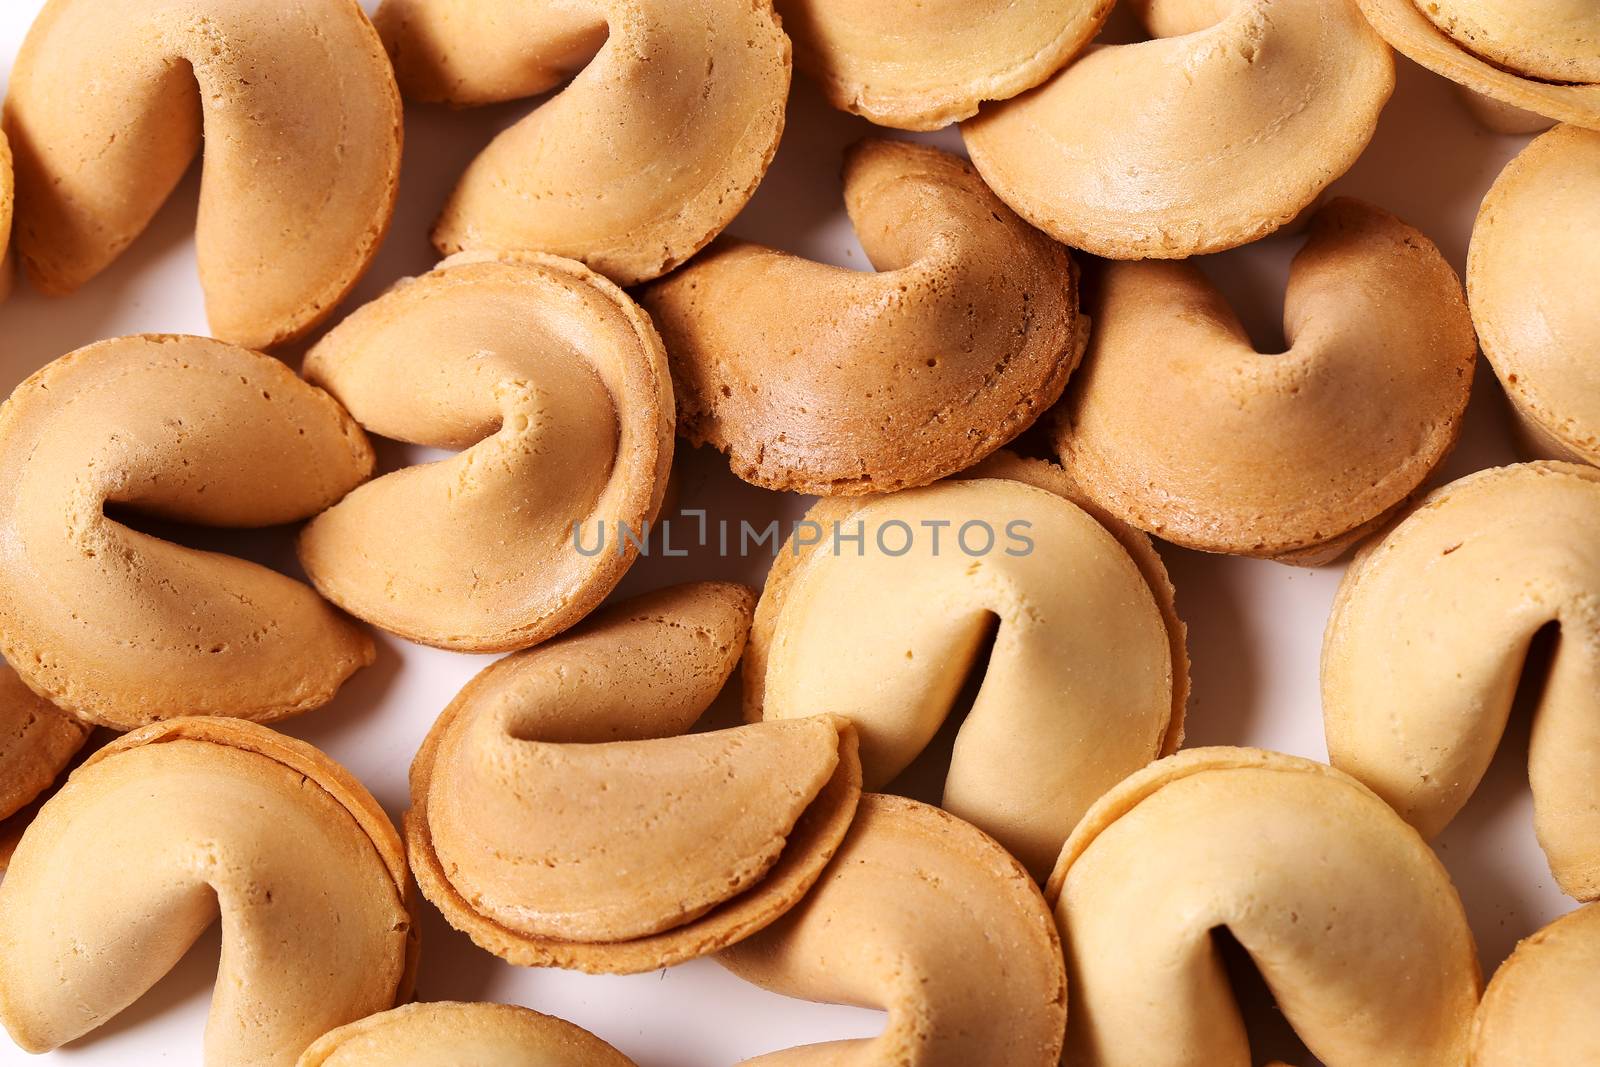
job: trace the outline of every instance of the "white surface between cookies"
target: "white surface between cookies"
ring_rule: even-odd
[[[513,968],[471,945],[425,904],[419,999],[512,1002],[569,1019],[611,1042],[646,1067],[722,1064],[798,1044],[877,1033],[884,1024],[880,1013],[801,1003],[758,991],[706,959],[665,972],[619,979]],[[1189,744],[1255,745],[1325,760],[1318,683],[1320,641],[1342,566],[1310,570],[1163,548],[1190,634],[1195,689],[1189,712]],[[1331,191],[1369,199],[1427,233],[1461,272],[1478,202],[1502,167],[1528,139],[1492,135],[1475,124],[1448,83],[1401,59],[1398,89],[1364,158]],[[0,309],[0,386],[5,392],[48,361],[92,341],[140,331],[206,333],[192,237],[198,182],[197,167],[143,237],[106,272],[68,300],[47,300],[22,285]],[[1487,974],[1525,936],[1568,909],[1534,840],[1526,776],[1527,710],[1521,708],[1482,788],[1436,844],[1466,904]],[[397,820],[406,805],[406,769],[427,729],[447,701],[489,660],[424,648],[378,633],[379,659],[327,706],[282,726],[354,770]],[[771,172],[730,232],[825,261],[866,268],[839,200],[841,151],[874,127],[829,108],[802,75],[791,99],[787,132]],[[406,275],[424,272],[435,263],[427,233],[455,178],[492,133],[528,109],[520,103],[470,112],[408,106],[406,155],[398,214],[376,264],[334,321]],[[45,1059],[87,1067],[150,1063],[197,1064],[219,942],[214,930],[153,990],[110,1024]],[[1205,264],[1263,345],[1276,345],[1287,266],[1302,238],[1280,235]],[[797,519],[808,501],[763,492],[733,479],[719,455],[688,455],[680,507],[705,508],[712,521]],[[1481,363],[1463,442],[1432,484],[1513,459],[1504,401],[1487,363]],[[719,558],[713,549],[637,563],[617,592],[620,597],[678,581],[716,577],[761,584],[766,558]],[[1252,1006],[1256,1058],[1310,1062],[1259,988]],[[292,530],[228,535],[229,548],[294,573]],[[0,80],[4,80],[40,2],[15,0],[0,6]],[[379,444],[385,470],[416,460],[421,451]],[[0,1065],[39,1062],[0,1040]],[[960,151],[954,129],[918,138]],[[729,692],[716,713],[737,714]],[[205,546],[213,535],[196,531],[190,542]]]

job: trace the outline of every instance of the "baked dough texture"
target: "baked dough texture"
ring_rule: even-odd
[[[432,1002],[410,1004],[345,1025],[321,1037],[301,1056],[297,1067],[393,1067],[399,1063],[413,1067],[634,1067],[633,1062],[605,1042],[573,1024],[517,1006],[485,1003]]]
[[[851,820],[861,788],[853,733],[844,721],[825,716],[702,733],[687,732],[721,690],[744,648],[753,595],[740,585],[702,583],[673,587],[614,606],[552,643],[504,659],[476,677],[441,715],[412,767],[412,809],[405,818],[411,861],[423,893],[480,946],[519,966],[556,966],[603,973],[640,973],[713,952],[769,924],[803,896],[832,856]]]
[[[389,1007],[408,994],[415,935],[407,906],[409,880],[400,839],[377,803],[352,775],[310,746],[244,720],[195,718],[151,725],[121,738],[89,758],[31,824],[0,887],[0,1020],[20,1047],[33,1053],[54,1049],[103,1025],[149,990],[220,916],[224,946],[204,1039],[208,1065],[292,1065],[310,1043],[328,1030]]]
[[[1522,941],[1493,977],[1480,1006],[1474,1028],[1471,1067],[1544,1067],[1556,1064],[1587,1064],[1600,1062],[1600,1014],[1595,1011],[1600,992],[1600,904],[1591,904],[1572,912]]]
[[[1319,210],[1292,268],[1284,314],[1287,353],[1259,354],[1224,298],[1192,263],[1109,263],[1094,281],[1089,313],[1095,324],[1085,357],[1053,421],[1056,449],[1084,493],[1120,519],[1179,545],[1206,551],[1319,563],[1342,553],[1414,492],[1456,444],[1470,391],[1478,347],[1459,278],[1427,237],[1385,212],[1354,200],[1338,199]]]
[[[1499,66],[1538,80],[1563,83],[1600,83],[1600,9],[1590,0],[1430,0],[1417,6],[1437,26],[1463,46]]]
[[[1483,347],[1535,448],[1542,455],[1600,463],[1600,254],[1594,238],[1600,231],[1600,133],[1565,125],[1537,139],[1507,167],[1483,202],[1473,233],[1467,274],[1471,305]]]
[[[1028,872],[986,835],[939,809],[903,798],[867,793],[839,853],[807,898],[775,925],[722,953],[718,960],[740,977],[785,996],[882,1007],[889,1013],[884,1033],[875,1038],[798,1047],[745,1061],[749,1067],[876,1067],[890,1063],[899,1067],[1054,1067],[1060,1060],[1067,994],[1060,942],[1046,906]]]
[[[204,171],[196,235],[200,272],[213,335],[255,349],[303,336],[330,314],[366,270],[387,230],[395,204],[402,142],[401,98],[380,40],[356,0],[298,0],[290,4],[248,0],[50,0],[35,20],[12,72],[3,121],[16,157],[18,197],[16,241],[33,284],[49,294],[69,294],[102,271],[140,234],[177,185],[204,141]]]
[[[10,667],[0,661],[0,872],[6,868],[15,845],[16,821],[27,818],[26,808],[48,789],[87,740],[91,728],[79,720],[59,710],[30,690]]]
[[[1176,745],[1182,729],[1180,664],[1174,664],[1174,616],[1165,613],[1146,575],[1107,529],[1060,494],[1007,477],[948,482],[880,497],[822,501],[780,552],[759,604],[744,670],[746,718],[785,721],[825,711],[850,719],[859,732],[866,787],[881,789],[908,767],[938,733],[971,675],[982,668],[982,683],[958,733],[944,787],[942,806],[992,835],[1042,878],[1074,824],[1100,793]],[[861,548],[844,539],[861,532]]]
[[[1600,898],[1600,819],[1592,799],[1600,765],[1600,623],[1595,594],[1600,585],[1600,469],[1572,464],[1541,462],[1481,471],[1436,490],[1380,541],[1361,552],[1340,587],[1324,641],[1321,688],[1331,762],[1369,785],[1427,837],[1437,834],[1457,815],[1479,783],[1500,743],[1534,636],[1549,625],[1561,632],[1535,711],[1528,757],[1537,835],[1561,889],[1581,901]]]
[[[469,106],[533,97],[567,83],[556,95],[494,140],[465,171],[433,231],[435,244],[444,255],[466,250],[537,250],[577,259],[625,286],[657,277],[694,254],[726,226],[748,201],[770,164],[783,129],[791,66],[790,45],[768,0],[575,0],[553,4],[511,0],[384,0],[375,16],[407,98]]]
[[[994,191],[1023,217],[1068,245],[1113,259],[1174,259],[1232,248],[1259,239],[1293,220],[1354,163],[1370,140],[1395,83],[1392,55],[1350,0],[1149,0],[1138,6],[1153,40],[1095,48],[1030,93],[985,108],[961,127],[972,161]]]
[[[1255,749],[1191,749],[1139,771],[1107,794],[1081,822],[1064,849],[1048,887],[1066,952],[1069,996],[1066,1062],[1078,1067],[1249,1067],[1251,1060],[1245,1028],[1211,935],[1224,928],[1249,954],[1296,1033],[1326,1067],[1431,1067],[1463,1063],[1480,986],[1475,946],[1459,899],[1442,864],[1421,838],[1375,795],[1347,776],[1314,762]]]
[[[1600,130],[1600,10],[1589,0],[1358,0],[1373,27],[1398,51],[1434,72],[1492,100],[1554,120]]]
[[[1082,50],[1099,31],[1115,0],[894,0],[863,4],[857,0],[778,0],[785,30],[794,40],[796,65],[817,81],[831,105],[881,125],[909,130],[932,130],[974,115],[983,101],[1007,99],[1042,82]]]
[[[1029,427],[1059,396],[1076,362],[1087,325],[1078,315],[1076,273],[1066,250],[1019,219],[989,191],[969,164],[945,152],[897,141],[866,140],[849,150],[844,175],[846,206],[876,274],[827,265],[748,242],[726,240],[641,295],[662,332],[671,359],[681,433],[694,444],[710,444],[727,454],[738,477],[767,488],[825,495],[854,495],[926,484],[972,465]]]
[[[105,511],[109,505],[152,519],[218,527],[261,527],[303,520],[329,506],[371,474],[374,457],[362,431],[328,395],[302,381],[275,359],[216,341],[192,337],[144,335],[101,342],[55,360],[23,383],[0,410],[0,650],[32,689],[83,720],[122,730],[182,715],[225,715],[267,722],[326,704],[349,676],[374,659],[371,639],[301,583],[244,560],[180,546],[124,525]]]
[[[306,357],[305,376],[333,393],[373,434],[461,452],[451,459],[401,470],[369,482],[309,524],[300,539],[300,561],[323,595],[359,617],[414,641],[465,651],[505,651],[533,645],[571,626],[604,600],[638,555],[638,541],[660,508],[673,455],[673,400],[665,353],[647,315],[617,287],[576,262],[535,254],[455,257],[424,277],[402,283],[340,324]]]
[[[1022,483],[1054,493],[1085,511],[1112,535],[1135,563],[1156,601],[1167,632],[1172,668],[1172,715],[1161,750],[1163,756],[1177,752],[1183,741],[1191,679],[1187,642],[1187,627],[1177,612],[1176,591],[1163,559],[1149,535],[1115,518],[1087,496],[1068,470],[1049,460],[1023,457],[1007,449],[1001,449],[980,463],[960,473],[958,479],[1003,479]]]

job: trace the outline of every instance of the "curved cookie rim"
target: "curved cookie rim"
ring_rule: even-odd
[[[776,862],[755,885],[692,921],[656,935],[616,942],[579,942],[530,936],[513,930],[475,910],[451,882],[434,848],[426,807],[439,745],[468,702],[466,689],[441,714],[419,750],[411,770],[411,807],[404,815],[405,846],[418,887],[452,927],[464,933],[481,948],[515,966],[559,968],[593,974],[637,974],[668,967],[719,951],[767,927],[798,903],[822,875],[853,822],[862,793],[862,779],[855,728],[839,719],[839,765],[790,833]]]

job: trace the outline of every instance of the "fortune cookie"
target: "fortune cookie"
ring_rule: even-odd
[[[1600,992],[1600,904],[1590,904],[1569,914],[1522,941],[1495,974],[1486,991],[1475,1021],[1470,1067],[1546,1067],[1600,1063],[1600,1012],[1595,1011]]]
[[[383,436],[462,452],[451,459],[390,473],[363,486],[308,525],[300,540],[300,561],[323,595],[353,614],[416,642],[465,651],[504,651],[533,645],[571,626],[599,604],[628,570],[662,502],[673,453],[673,399],[662,346],[645,313],[612,284],[576,262],[532,254],[499,258],[457,257],[422,277],[404,282],[339,325],[306,357],[306,376],[336,396],[367,429]]]
[[[1155,598],[1166,628],[1173,671],[1172,716],[1160,754],[1164,756],[1176,752],[1182,744],[1191,682],[1187,646],[1187,627],[1177,613],[1176,592],[1163,558],[1148,535],[1112,516],[1086,495],[1067,470],[1048,460],[1025,457],[1003,448],[984,461],[956,475],[959,480],[982,479],[1001,479],[1019,482],[1052,492],[1084,510],[1111,533],[1137,566]]]
[[[1470,392],[1477,345],[1459,279],[1428,238],[1383,211],[1343,198],[1321,209],[1291,271],[1284,316],[1287,353],[1260,354],[1221,295],[1192,264],[1153,262],[1109,263],[1101,274],[1090,311],[1095,332],[1052,428],[1063,463],[1084,492],[1119,519],[1174,543],[1205,551],[1318,563],[1339,554],[1410,495],[1454,447]]]
[[[882,125],[910,130],[931,130],[974,115],[982,101],[1007,99],[1044,81],[1096,36],[1115,0],[932,0],[877,0],[778,0],[785,29],[794,40],[796,65],[817,80],[831,105]]]
[[[324,1035],[302,1054],[297,1067],[392,1067],[401,1063],[413,1067],[634,1067],[633,1062],[603,1041],[575,1025],[524,1008],[502,1004],[441,1002],[409,1004],[345,1025]]]
[[[718,960],[736,974],[764,988],[787,996],[883,1007],[889,1023],[877,1038],[800,1047],[746,1061],[748,1067],[876,1067],[891,1064],[901,1067],[1055,1067],[1060,1057],[1067,996],[1060,943],[1043,898],[1027,872],[990,838],[948,813],[909,799],[867,793],[837,856],[805,900],[766,930],[722,953]]]
[[[19,1046],[32,1053],[54,1049],[106,1023],[152,988],[220,916],[223,947],[204,1040],[207,1064],[292,1067],[306,1046],[330,1029],[387,1008],[408,994],[415,947],[402,842],[377,803],[353,776],[311,746],[242,720],[189,718],[145,727],[94,753],[45,806],[25,834],[0,889],[0,1020]]]
[[[981,669],[982,683],[956,739],[943,793],[943,807],[992,835],[1042,879],[1078,818],[1102,792],[1175,746],[1181,735],[1185,663],[1174,659],[1183,638],[1166,593],[1151,588],[1166,577],[1144,573],[1112,533],[1059,493],[1007,477],[952,481],[879,497],[824,500],[813,509],[778,555],[758,607],[744,671],[746,718],[783,722],[824,712],[849,718],[859,733],[867,788],[882,788],[904,770],[935,737],[970,678]]]
[[[331,398],[270,357],[203,338],[147,335],[104,341],[58,359],[26,380],[0,409],[0,650],[32,689],[81,719],[122,730],[181,715],[223,715],[266,722],[321,706],[374,654],[370,639],[303,584],[253,563],[184,547],[128,527],[106,512],[108,504],[149,518],[218,527],[261,527],[301,520],[326,508],[371,474],[373,455],[362,431]]]
[[[1065,1062],[1077,1067],[1247,1067],[1252,1061],[1244,1026],[1212,935],[1225,929],[1248,953],[1296,1033],[1325,1067],[1436,1067],[1463,1062],[1480,985],[1475,946],[1459,899],[1441,862],[1414,831],[1361,784],[1319,763],[1257,750],[1216,748],[1185,751],[1136,773],[1101,798],[1068,840],[1047,889],[1065,945],[1069,998]]]
[[[1561,631],[1535,710],[1528,758],[1536,832],[1562,890],[1581,901],[1600,898],[1600,816],[1593,799],[1600,766],[1600,470],[1588,466],[1542,462],[1481,471],[1434,491],[1402,522],[1359,555],[1340,586],[1324,641],[1321,684],[1330,761],[1369,786],[1426,836],[1436,835],[1455,817],[1475,790],[1501,741],[1534,636],[1549,625]]]
[[[1400,52],[1426,68],[1491,101],[1560,122],[1600,130],[1600,7],[1591,0],[1359,0],[1362,10],[1378,32]]]
[[[655,278],[695,253],[723,229],[747,203],[772,160],[783,128],[790,77],[790,47],[768,0],[587,0],[558,4],[510,0],[384,0],[375,16],[407,98],[469,106],[533,97],[568,82],[556,95],[494,140],[464,173],[435,227],[434,241],[440,252],[537,250],[580,260],[623,285]]]
[[[87,739],[91,728],[76,718],[60,711],[30,690],[11,668],[0,662],[0,871],[4,871],[22,828],[15,823],[26,818],[26,808],[51,786]]]
[[[832,856],[853,817],[861,786],[854,735],[845,721],[825,716],[703,733],[685,733],[721,690],[744,648],[753,595],[741,586],[705,582],[665,589],[604,610],[560,639],[501,660],[477,676],[440,716],[412,767],[412,808],[406,817],[407,845],[420,888],[452,925],[510,963],[622,974],[654,970],[719,950],[772,922],[802,897]]]
[[[962,125],[971,160],[995,192],[1024,218],[1068,245],[1114,259],[1179,258],[1236,247],[1265,236],[1299,216],[1365,150],[1395,83],[1392,55],[1350,0],[1147,0],[1137,5],[1154,40],[1092,49],[1037,89],[985,109]]]
[[[1594,237],[1600,230],[1600,133],[1566,125],[1537,139],[1506,168],[1484,201],[1473,232],[1467,273],[1470,302],[1484,352],[1499,377],[1534,450],[1551,458],[1570,458],[1600,464],[1600,252]]]
[[[401,100],[380,40],[356,0],[297,0],[292,4],[245,0],[49,0],[34,22],[13,69],[3,115],[17,167],[16,244],[33,283],[48,294],[68,294],[104,270],[144,230],[204,145],[204,173],[196,234],[200,273],[213,334],[246,347],[263,348],[304,335],[331,313],[367,268],[386,232],[395,204],[402,139]]]
[[[671,276],[651,285],[641,297],[660,327],[670,356],[681,432],[694,444],[709,443],[728,454],[735,474],[765,488],[828,495],[854,495],[923,485],[970,466],[1026,429],[1059,397],[1081,350],[1087,323],[1078,316],[1076,274],[1066,250],[1022,222],[991,193],[967,163],[942,151],[896,141],[870,140],[852,148],[844,169],[846,205],[877,274],[827,265],[754,244],[725,240]]]

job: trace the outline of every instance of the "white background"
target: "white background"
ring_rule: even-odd
[[[793,1044],[877,1033],[884,1021],[876,1012],[799,1003],[755,990],[705,960],[641,977],[612,978],[513,968],[476,948],[427,907],[419,998],[511,1001],[570,1019],[608,1039],[646,1067],[715,1066]],[[1188,744],[1255,744],[1324,760],[1318,689],[1318,647],[1341,567],[1308,570],[1166,549],[1194,661]],[[1474,125],[1448,84],[1401,59],[1398,90],[1367,153],[1333,191],[1364,197],[1420,227],[1461,271],[1476,207],[1498,171],[1527,139],[1493,136]],[[97,339],[144,331],[206,333],[191,238],[197,193],[196,170],[139,241],[113,267],[70,299],[47,301],[21,285],[0,311],[0,390],[6,391],[46,362]],[[1487,973],[1527,934],[1572,906],[1555,889],[1533,837],[1526,781],[1526,717],[1523,708],[1483,788],[1437,844],[1468,907]],[[380,633],[378,664],[358,675],[333,703],[283,727],[353,768],[397,821],[406,804],[406,767],[435,715],[487,659],[418,648]],[[731,232],[822,260],[866,269],[840,204],[839,165],[843,146],[874,131],[866,122],[830,110],[804,79],[798,77],[782,149],[755,199]],[[525,103],[466,113],[411,106],[399,213],[378,261],[345,310],[372,298],[397,279],[432,266],[427,228],[458,173],[494,132],[527,111]],[[218,945],[214,931],[152,992],[108,1025],[50,1058],[64,1064],[197,1063]],[[1280,313],[1287,266],[1301,239],[1283,235],[1207,262],[1265,351],[1281,351]],[[714,519],[797,517],[806,502],[759,491],[733,480],[719,456],[683,452],[683,507],[707,507]],[[1501,392],[1482,361],[1465,437],[1443,474],[1448,478],[1512,459]],[[721,560],[702,552],[686,560],[646,560],[629,573],[621,595],[693,578],[726,577],[759,585],[767,560]],[[291,530],[217,538],[197,532],[193,539],[294,571]],[[1251,1009],[1258,1062],[1273,1054],[1308,1064],[1267,1003]],[[0,78],[6,77],[38,1],[8,0],[0,6]],[[414,451],[388,445],[379,451],[389,469],[418,459]],[[0,1064],[33,1062],[0,1036]],[[927,139],[959,151],[959,138],[952,129]]]

